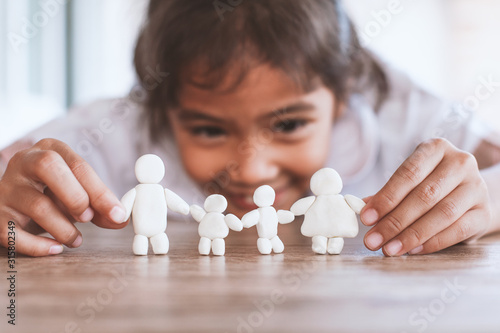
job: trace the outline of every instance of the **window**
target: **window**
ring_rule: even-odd
[[[474,110],[500,131],[500,46],[497,35],[500,30],[500,21],[497,16],[500,11],[500,2],[493,0],[421,0],[417,1],[407,0],[343,0],[347,7],[364,42],[390,62],[408,73],[417,81],[440,96],[461,102]]]
[[[122,96],[129,91],[135,80],[135,74],[132,63],[135,40],[148,1],[141,0],[1,0],[0,5],[0,89],[0,147],[4,146],[42,124],[64,113],[70,105],[86,103],[96,99]]]
[[[134,83],[135,75],[132,62],[134,43],[149,0],[0,0],[0,148],[51,119],[64,113],[70,105],[86,103],[96,99],[124,96]],[[500,2],[493,0],[344,0],[366,44],[394,64],[410,74],[419,82],[441,96],[464,102],[474,107],[486,119],[500,130],[500,45],[495,34],[500,28],[496,13],[500,12]],[[489,87],[480,89],[482,93],[478,98],[477,88],[489,81]]]

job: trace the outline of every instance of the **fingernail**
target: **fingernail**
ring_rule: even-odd
[[[63,246],[61,245],[54,245],[49,248],[49,255],[54,255],[59,254],[63,252]]]
[[[422,252],[423,248],[423,245],[421,245],[408,252],[410,255],[414,255],[419,253]]]
[[[398,240],[393,240],[395,241],[392,241],[388,244],[385,247],[385,251],[389,256],[393,256],[398,254],[401,251],[402,247],[402,242]]]
[[[365,225],[371,225],[378,221],[379,216],[376,210],[372,208],[370,208],[363,213],[361,217],[362,221]]]
[[[82,243],[82,241],[83,241],[81,236],[79,235],[75,240],[71,246],[71,247],[75,248],[79,247]]]
[[[81,222],[90,222],[94,215],[94,212],[92,208],[89,207],[80,215],[79,220]]]
[[[110,212],[110,216],[113,221],[117,223],[121,223],[125,222],[126,218],[126,212],[119,206],[114,206]]]
[[[378,249],[382,243],[383,242],[383,238],[381,234],[376,232],[374,232],[372,233],[366,237],[365,242],[368,248],[372,250]]]

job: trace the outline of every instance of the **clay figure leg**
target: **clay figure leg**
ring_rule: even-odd
[[[133,253],[136,255],[147,255],[148,249],[148,239],[146,236],[140,235],[136,235],[134,236],[133,245]]]
[[[201,237],[200,240],[198,248],[201,255],[209,255],[211,246],[211,241],[209,238],[205,237]]]
[[[258,249],[261,254],[270,254],[272,250],[272,245],[271,240],[264,238],[258,238],[257,243],[257,245]]]
[[[150,238],[151,244],[152,244],[153,252],[156,254],[167,254],[169,249],[169,241],[167,235],[164,233],[160,233]]]
[[[217,238],[212,241],[212,250],[213,254],[219,256],[223,256],[225,253],[225,243],[224,239],[220,238]]]
[[[274,253],[282,253],[284,249],[284,245],[280,238],[277,236],[275,236],[275,237],[271,239],[271,242]]]
[[[340,254],[343,248],[344,244],[344,239],[341,237],[333,237],[335,238],[330,238],[328,241],[328,253],[331,254]]]
[[[315,253],[320,254],[325,254],[327,250],[327,241],[328,241],[327,237],[321,236],[313,236],[312,239],[312,249]]]

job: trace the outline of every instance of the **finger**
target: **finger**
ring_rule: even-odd
[[[381,219],[365,236],[365,242],[370,250],[377,250],[387,242],[395,237],[432,209],[440,201],[457,187],[462,181],[464,177],[461,171],[456,170],[453,159],[446,159],[420,184],[416,186],[396,208]]]
[[[430,211],[406,229],[399,235],[386,244],[383,248],[383,252],[388,256],[398,256],[408,252],[417,247],[450,226],[457,221],[468,211],[478,203],[478,198],[469,194],[473,191],[472,186],[461,185],[448,196],[441,201]]]
[[[96,213],[94,217],[92,222],[97,226],[108,229],[121,229],[128,225],[130,218],[126,221],[119,224],[111,221],[107,218],[103,216],[98,213]]]
[[[21,196],[23,195],[19,189],[15,189],[12,193],[11,190],[7,190],[0,205],[0,224],[10,221],[15,221],[16,225],[22,228],[27,232],[33,234],[40,234],[46,232],[44,229],[34,222],[31,218],[24,215],[9,205],[7,201],[17,200],[16,194]],[[1,185],[5,185],[5,181],[4,183]]]
[[[119,200],[105,185],[90,165],[67,145],[59,141],[51,140],[47,143],[40,143],[42,146],[46,144],[59,153],[71,170],[80,184],[83,186],[89,197],[91,207],[94,209],[94,214],[99,213],[99,214],[116,223],[121,223],[126,216],[125,210]]]
[[[23,164],[25,173],[31,178],[47,186],[51,191],[66,208],[69,213],[78,221],[87,222],[91,220],[93,215],[93,211],[89,206],[89,198],[85,190],[75,177],[63,158],[56,152],[52,150],[35,150],[26,154],[26,163]]]
[[[43,192],[48,198],[54,202],[54,203],[58,208],[71,223],[73,223],[77,222],[76,218],[69,213],[67,208],[64,205],[49,188],[46,188]],[[79,222],[85,223],[87,221],[78,221]]]
[[[373,194],[372,196],[369,196],[362,199],[365,203],[367,203],[373,198]]]
[[[48,238],[43,236],[38,236],[31,234],[24,230],[16,226],[15,231],[16,243],[15,248],[17,253],[35,257],[42,256],[54,255],[59,254],[63,251],[63,246],[59,243],[53,239]]]
[[[89,219],[76,219],[73,215],[69,213],[67,208],[64,205],[55,195],[49,188],[46,188],[43,193],[51,200],[54,202],[54,203],[58,208],[71,223],[77,223],[75,222],[85,223],[90,222],[90,220],[94,221],[95,215],[94,211],[91,207],[87,208],[91,211],[91,218]]]
[[[453,224],[428,240],[423,244],[409,251],[409,254],[414,255],[418,254],[420,255],[432,253],[436,252],[469,239],[481,231],[482,225],[476,221],[486,218],[483,210],[479,209],[475,209],[469,211],[461,218]]]
[[[75,226],[70,222],[50,199],[32,187],[26,186],[19,189],[23,193],[23,197],[8,199],[8,205],[22,214],[29,217],[54,237],[57,241],[70,247],[79,247],[82,242],[81,234]]]
[[[405,160],[386,184],[366,205],[361,213],[361,221],[366,225],[370,226],[374,224],[400,204],[403,199],[432,172],[441,161],[443,159],[447,144],[444,139],[434,139],[419,145],[409,158]]]
[[[120,229],[124,227],[128,224],[128,220],[124,223],[118,224],[111,221],[97,212],[94,215],[92,221],[94,224],[100,227],[110,229]],[[63,205],[48,188],[44,193],[51,199],[66,217],[72,223],[77,221],[71,220],[74,218],[70,214],[65,211],[65,207]],[[82,220],[78,222],[83,222]]]

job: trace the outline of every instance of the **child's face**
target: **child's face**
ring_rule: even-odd
[[[187,172],[201,187],[205,194],[220,193],[228,199],[228,211],[240,217],[256,207],[252,199],[255,189],[264,184],[272,186],[276,192],[275,209],[289,209],[291,205],[308,191],[310,178],[314,172],[323,167],[329,150],[329,144],[336,103],[333,93],[321,83],[311,92],[302,92],[286,74],[267,65],[262,65],[250,70],[241,85],[232,91],[225,92],[206,90],[185,82],[179,94],[179,108],[169,114],[174,136],[178,145],[183,163]]]

